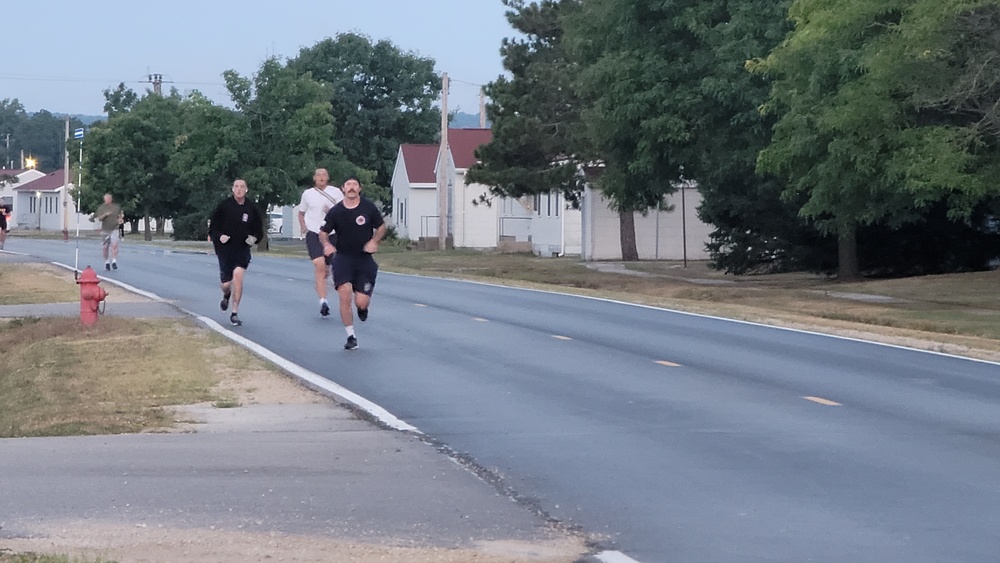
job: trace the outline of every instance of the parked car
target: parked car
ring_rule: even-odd
[[[273,211],[268,214],[269,221],[268,234],[282,234],[283,228],[283,214],[278,211]]]

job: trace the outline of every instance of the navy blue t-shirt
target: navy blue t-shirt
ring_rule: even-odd
[[[324,223],[321,230],[327,233],[335,232],[337,237],[336,247],[338,253],[348,256],[365,255],[364,246],[373,237],[375,230],[384,225],[384,217],[376,205],[368,199],[361,197],[358,205],[354,208],[347,208],[344,204],[346,200],[339,203],[327,212]]]

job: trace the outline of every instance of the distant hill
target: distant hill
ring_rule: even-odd
[[[449,125],[454,128],[480,128],[480,119],[478,114],[473,114],[458,112],[453,114]],[[488,128],[492,125],[487,121],[486,126]]]
[[[457,112],[452,115],[451,126],[455,128],[479,128],[479,115],[470,113]],[[93,115],[73,114],[70,116],[78,119],[87,127],[98,121],[102,121],[106,120],[106,116],[102,115]],[[62,117],[66,114],[52,114],[58,117]],[[487,120],[486,128],[490,128],[490,124]]]
[[[69,114],[69,117],[77,119],[83,123],[87,127],[98,121],[104,121],[107,117],[103,115],[97,116],[92,115],[74,114]],[[61,113],[53,113],[52,115],[57,118],[65,118],[67,114]]]
[[[103,115],[98,116],[88,115],[82,115],[78,114],[73,116],[80,120],[85,126],[89,126],[98,121],[104,121],[107,117]]]

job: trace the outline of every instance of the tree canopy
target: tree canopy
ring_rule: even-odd
[[[368,37],[355,33],[341,33],[334,38],[321,41],[310,47],[301,49],[298,55],[288,61],[287,67],[291,72],[308,77],[323,84],[333,125],[331,140],[355,166],[374,172],[373,182],[383,188],[389,187],[400,143],[431,143],[436,141],[439,132],[440,112],[433,104],[441,92],[441,80],[434,68],[434,60],[409,52],[405,52],[387,40],[373,41]],[[377,186],[365,186],[369,196],[391,205],[391,197],[372,195]],[[342,178],[330,170],[334,182]]]

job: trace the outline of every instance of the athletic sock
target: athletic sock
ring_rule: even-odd
[[[346,332],[348,337],[352,336],[356,336],[355,333],[354,327],[355,326],[351,325],[345,327]]]

